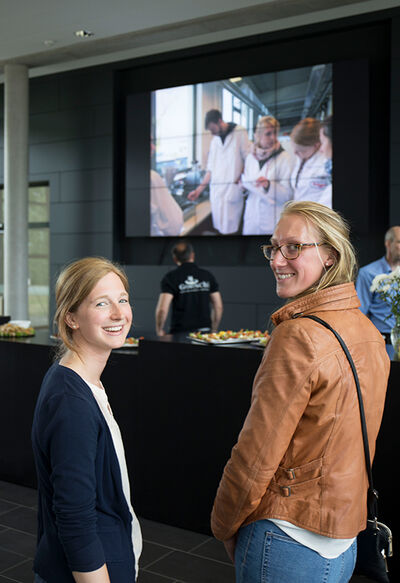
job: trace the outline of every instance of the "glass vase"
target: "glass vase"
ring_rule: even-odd
[[[391,342],[394,349],[394,360],[400,360],[400,321],[396,321],[395,325],[394,326],[391,331],[390,338],[391,336]]]

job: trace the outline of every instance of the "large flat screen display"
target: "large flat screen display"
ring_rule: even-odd
[[[127,99],[126,156],[126,236],[174,237],[181,236],[266,235],[272,233],[283,206],[287,200],[311,200],[332,206],[332,64],[320,64],[313,66],[161,89]]]

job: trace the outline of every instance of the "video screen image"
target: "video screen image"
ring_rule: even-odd
[[[267,235],[273,232],[283,206],[288,200],[313,200],[332,207],[332,64],[321,64],[313,66],[257,75],[162,89],[151,92],[150,205],[150,236],[170,236]]]

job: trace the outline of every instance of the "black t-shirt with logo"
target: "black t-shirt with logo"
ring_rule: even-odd
[[[210,303],[210,293],[218,291],[218,285],[213,275],[206,270],[199,268],[194,262],[186,262],[165,275],[161,282],[161,291],[164,293],[169,293],[173,295],[170,333],[174,333],[186,331],[193,331],[203,328],[211,328]]]

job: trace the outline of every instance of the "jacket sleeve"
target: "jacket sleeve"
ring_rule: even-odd
[[[50,470],[50,479],[54,490],[53,505],[58,533],[71,571],[88,572],[99,568],[106,562],[102,544],[97,534],[96,503],[96,469],[95,465],[99,427],[98,420],[85,400],[70,394],[65,394],[49,400],[48,406],[48,425],[45,430],[47,443],[49,444]]]
[[[315,360],[314,348],[307,334],[296,321],[283,322],[274,331],[254,381],[251,406],[230,458],[226,465],[217,492],[211,518],[211,525],[214,536],[221,540],[226,540],[234,535],[249,515],[257,508],[289,445],[301,417],[309,401],[312,383],[310,379]]]

